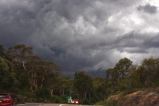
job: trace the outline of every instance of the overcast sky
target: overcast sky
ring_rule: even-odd
[[[31,45],[39,55],[51,60],[56,61],[62,68],[66,72],[74,71],[82,69],[89,70],[94,70],[105,67],[108,68],[115,64],[120,58],[124,57],[128,57],[136,63],[140,63],[142,59],[147,57],[154,56],[159,56],[159,0],[0,0],[0,43],[6,46],[25,43]]]

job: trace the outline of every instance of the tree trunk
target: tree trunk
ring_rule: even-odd
[[[54,90],[52,88],[50,91],[50,95],[53,96],[54,94]]]

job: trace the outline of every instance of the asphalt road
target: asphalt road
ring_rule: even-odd
[[[15,106],[94,106],[92,105],[80,105],[66,104],[45,104],[31,103],[28,103],[24,104],[20,104]]]

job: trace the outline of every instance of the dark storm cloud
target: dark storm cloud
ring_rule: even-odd
[[[28,38],[28,37],[32,35],[36,28],[36,16],[33,11],[30,10],[24,7],[18,6],[18,7],[10,5],[11,6],[6,7],[2,5],[1,7],[0,5],[0,42],[8,46],[16,43],[20,43],[25,42]]]
[[[126,34],[119,28],[115,28],[119,24],[109,26],[109,18],[114,15],[119,14],[126,11],[141,0],[36,0],[10,0],[2,1],[0,0],[0,42],[8,46],[13,44],[22,43],[26,43],[32,45],[36,52],[40,55],[48,59],[56,61],[65,71],[73,71],[82,69],[86,69],[90,70],[97,69],[103,67],[109,67],[114,64],[117,60],[121,58],[122,52],[135,53],[148,53],[151,51],[145,50],[146,49],[159,46],[154,37],[148,36],[149,34],[145,33],[141,34],[136,31],[129,32]],[[154,12],[153,8],[147,7]],[[150,45],[146,44],[151,41]],[[128,14],[129,12],[124,13]],[[143,7],[139,7],[143,9]]]
[[[159,33],[141,33],[143,34],[136,32],[131,32],[127,34],[122,37],[118,38],[115,42],[117,43],[114,45],[112,45],[112,48],[116,48],[121,52],[126,52],[132,54],[147,54],[151,56],[153,56],[151,55],[157,56],[157,54],[155,51],[153,55],[152,53],[152,50],[157,49],[159,48]]]
[[[157,7],[150,4],[145,4],[147,5],[141,5],[137,8],[139,11],[143,11],[150,14],[154,14],[158,12],[157,8],[158,9]]]
[[[158,35],[154,37],[152,37],[150,38],[145,41],[144,44],[147,48],[158,48],[159,46],[159,41],[158,43],[159,39],[159,33],[155,35]]]
[[[121,37],[117,38],[117,40],[115,42],[117,43],[118,47],[123,47],[121,48],[128,47],[130,48],[133,47],[131,48],[136,47],[140,47],[142,50],[142,48],[145,49],[145,48],[158,47],[159,45],[159,43],[156,42],[159,40],[159,33],[154,33],[156,34],[152,33],[145,33],[133,32],[135,31],[128,33],[124,35]]]

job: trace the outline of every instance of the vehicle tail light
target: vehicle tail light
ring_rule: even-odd
[[[2,98],[4,99],[0,100],[0,104],[3,104],[1,105],[6,104],[12,104],[12,99],[9,97],[5,97],[7,98]]]
[[[5,98],[1,101],[6,102],[10,102],[13,101],[9,98]]]

